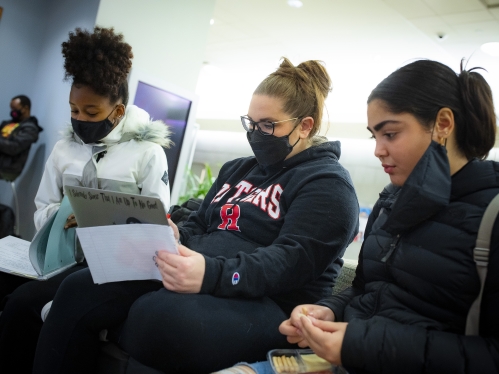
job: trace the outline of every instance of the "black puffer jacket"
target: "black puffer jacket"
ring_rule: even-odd
[[[402,188],[389,186],[382,192],[370,218],[366,231],[367,235],[360,256],[354,286],[341,294],[320,303],[333,309],[338,320],[349,322],[342,346],[342,363],[356,373],[497,373],[499,368],[499,224],[495,224],[488,274],[484,292],[480,325],[480,337],[463,337],[468,310],[479,292],[480,284],[472,254],[480,221],[486,207],[499,190],[499,163],[473,160],[451,177],[444,149],[434,142],[428,149]]]
[[[22,171],[28,157],[31,145],[37,141],[39,133],[44,130],[38,125],[38,120],[33,115],[19,123],[19,126],[14,129],[11,134],[6,137],[0,136],[0,174],[5,173],[14,176],[18,176]],[[10,120],[8,121],[3,121],[0,125],[0,133],[3,128],[14,121]]]

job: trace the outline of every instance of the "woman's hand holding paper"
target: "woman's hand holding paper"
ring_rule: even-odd
[[[76,221],[75,216],[74,214],[70,214],[67,219],[66,223],[64,227],[64,229],[68,229],[73,227],[77,227],[78,225]]]
[[[196,293],[200,292],[205,271],[205,260],[203,256],[197,252],[193,251],[182,245],[178,245],[179,255],[169,253],[165,251],[159,251],[156,259],[158,267],[162,277],[164,287],[169,290],[180,293]]]
[[[169,218],[168,217],[168,222],[170,227],[172,228],[174,235],[175,238],[178,243],[180,239],[179,232],[177,225]]]

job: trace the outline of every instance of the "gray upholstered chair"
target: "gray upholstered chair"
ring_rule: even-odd
[[[354,278],[357,265],[357,261],[352,260],[344,259],[344,264],[333,288],[332,293],[337,294],[347,288],[351,286]]]

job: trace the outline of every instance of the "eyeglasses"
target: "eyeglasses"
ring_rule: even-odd
[[[251,133],[255,130],[255,126],[262,135],[273,135],[275,126],[275,124],[288,121],[297,120],[299,117],[278,121],[268,121],[256,122],[252,120],[246,116],[241,116],[241,121],[244,128],[247,132]]]

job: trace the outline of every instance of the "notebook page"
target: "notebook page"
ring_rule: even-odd
[[[153,279],[162,280],[153,258],[156,251],[165,250],[171,253],[178,254],[177,245],[172,228],[165,225],[143,224],[130,224],[126,225],[119,225],[77,228],[77,234],[90,269],[95,284],[100,284],[110,282],[133,280],[144,280]]]
[[[7,272],[17,273],[31,277],[37,278],[38,275],[33,267],[29,258],[29,250],[30,242],[11,236],[7,236],[7,237],[0,239],[0,268]]]

